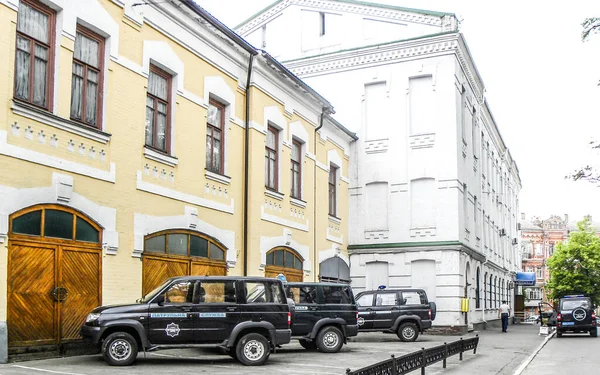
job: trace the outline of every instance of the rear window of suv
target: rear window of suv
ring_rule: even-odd
[[[590,309],[591,305],[589,299],[565,299],[561,301],[561,310],[573,310],[577,308]]]
[[[350,291],[349,287],[333,286],[323,286],[324,304],[349,304],[353,303],[351,291]]]

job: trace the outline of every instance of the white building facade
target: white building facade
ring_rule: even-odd
[[[347,0],[285,0],[276,2],[237,27],[236,31],[254,45],[261,46],[312,87],[331,100],[337,111],[334,117],[360,135],[352,153],[349,232],[350,275],[355,292],[385,286],[424,288],[439,310],[434,325],[441,330],[464,332],[476,325],[497,320],[497,308],[502,300],[514,301],[512,283],[521,263],[518,253],[519,171],[500,133],[485,97],[485,88],[453,14],[419,10]]]

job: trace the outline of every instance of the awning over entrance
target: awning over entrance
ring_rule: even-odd
[[[536,284],[536,274],[533,272],[517,272],[516,275],[514,282],[515,285],[526,286],[535,286]]]

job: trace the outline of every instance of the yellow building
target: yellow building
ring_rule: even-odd
[[[5,362],[11,349],[47,344],[54,349],[78,339],[78,330],[88,312],[97,305],[133,301],[170,276],[185,274],[214,275],[285,275],[290,280],[349,280],[347,249],[349,149],[356,136],[330,117],[333,106],[267,54],[256,49],[191,2],[158,2],[150,4],[128,0],[0,0],[0,85],[0,201],[0,362]]]

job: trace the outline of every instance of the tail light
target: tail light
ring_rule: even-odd
[[[356,321],[358,325],[359,314],[357,310],[356,315]]]
[[[557,321],[560,321],[558,322],[562,321],[562,316],[563,315],[559,314],[557,316]]]
[[[592,325],[596,325],[597,321],[596,323],[596,316],[595,312],[592,312],[591,316],[592,320]]]
[[[428,309],[428,312],[429,320],[433,319],[432,318],[432,313],[431,309]]]
[[[291,314],[289,311],[287,314],[287,319],[288,327],[291,326]]]

